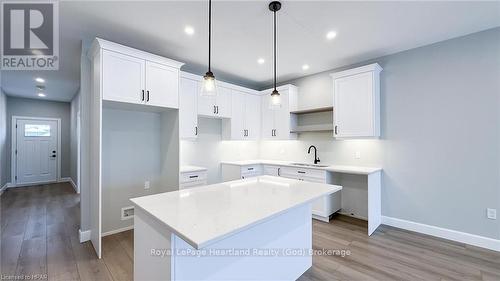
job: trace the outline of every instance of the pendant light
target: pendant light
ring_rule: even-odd
[[[200,94],[202,96],[216,96],[217,94],[217,89],[216,80],[214,75],[211,71],[211,0],[209,0],[209,10],[208,39],[208,70],[204,76],[203,77]]]
[[[277,73],[276,75],[277,61],[276,50],[277,48],[276,43],[277,45],[276,34],[276,12],[280,10],[281,8],[281,3],[278,1],[274,1],[269,4],[269,9],[273,12],[274,20],[274,74],[274,89],[271,94],[270,104],[270,108],[273,109],[279,109],[281,106],[281,97],[276,87],[277,81]]]

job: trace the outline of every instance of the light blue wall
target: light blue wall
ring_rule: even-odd
[[[381,140],[334,141],[330,134],[303,134],[298,141],[280,142],[262,142],[260,157],[282,159],[291,157],[295,160],[311,161],[311,156],[306,153],[307,146],[312,143],[318,146],[320,159],[325,163],[377,166],[383,166],[382,215],[498,239],[500,235],[500,220],[486,219],[486,208],[495,208],[500,212],[500,28],[485,31],[384,57],[355,65],[356,66],[377,62],[384,68],[381,77]],[[332,83],[329,74],[341,69],[337,69],[287,82],[299,87],[299,104],[304,107],[332,102]],[[361,151],[361,159],[354,159],[355,151]],[[346,66],[342,70],[354,67]]]
[[[8,168],[7,159],[7,155],[10,150],[8,149],[7,142],[7,97],[0,88],[0,188],[2,188],[5,184],[9,182],[10,174],[10,168]]]

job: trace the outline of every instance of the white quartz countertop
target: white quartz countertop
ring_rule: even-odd
[[[251,165],[255,165],[262,164],[267,165],[286,166],[299,168],[324,170],[332,172],[337,172],[341,173],[354,174],[368,175],[382,170],[382,168],[376,167],[353,166],[349,165],[334,165],[314,166],[307,166],[297,165],[290,161],[270,160],[243,160],[241,161],[222,161],[221,164],[244,166]]]
[[[189,165],[185,165],[180,167],[180,173],[195,172],[201,171],[205,171],[208,169],[204,167],[202,167]]]
[[[174,233],[195,248],[200,249],[276,216],[288,210],[310,202],[322,196],[340,191],[341,186],[307,182],[271,176],[261,176],[257,177],[204,186],[191,189],[164,193],[130,199],[137,206],[166,226]]]

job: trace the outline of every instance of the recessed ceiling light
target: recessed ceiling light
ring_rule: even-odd
[[[258,64],[264,64],[265,62],[266,61],[262,58],[260,58],[257,60]]]
[[[309,65],[305,64],[302,66],[302,70],[308,70],[309,69]]]
[[[326,37],[329,41],[330,40],[334,39],[337,35],[338,34],[334,31],[329,31],[326,35]]]
[[[194,32],[194,28],[190,26],[186,26],[184,29],[184,32],[188,35],[193,35],[195,31]]]
[[[46,97],[46,95],[42,93],[38,93],[38,96],[41,97]]]
[[[35,81],[40,83],[44,83],[46,81],[42,78],[38,77],[34,79],[36,80]]]

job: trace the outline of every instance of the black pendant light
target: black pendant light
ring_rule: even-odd
[[[209,30],[208,36],[209,34],[208,43],[208,70],[204,76],[201,85],[202,83],[201,88],[200,95],[205,96],[216,96],[217,94],[217,89],[216,80],[214,75],[211,71],[211,0],[209,0],[209,17],[208,32]]]
[[[274,89],[271,94],[271,101],[270,105],[271,109],[277,109],[281,107],[281,98],[279,92],[278,92],[276,87],[277,83],[277,76],[276,72],[277,66],[277,55],[276,57],[277,42],[276,37],[277,39],[276,30],[276,12],[280,10],[281,8],[281,2],[277,1],[274,1],[269,4],[269,10],[273,11],[274,21]]]

